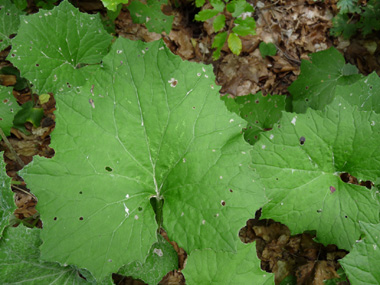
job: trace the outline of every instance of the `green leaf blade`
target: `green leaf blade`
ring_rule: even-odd
[[[254,145],[253,160],[262,182],[266,188],[270,202],[263,207],[263,218],[270,218],[288,225],[293,234],[300,233],[306,230],[317,230],[317,240],[325,244],[337,244],[340,248],[349,249],[360,234],[358,221],[376,223],[379,219],[378,211],[379,197],[363,186],[348,184],[343,182],[339,175],[346,172],[356,177],[360,180],[375,180],[378,176],[377,169],[377,156],[365,150],[364,145],[375,150],[379,149],[377,127],[372,124],[380,119],[378,114],[370,112],[361,112],[347,104],[339,97],[323,112],[310,110],[305,114],[284,113],[278,127],[268,132],[263,133],[259,142]],[[356,130],[355,134],[350,133],[352,129]]]
[[[187,260],[185,269],[182,271],[188,283],[193,284],[247,284],[254,280],[255,284],[274,284],[274,279],[273,274],[268,273],[260,269],[260,262],[261,262],[257,256],[255,243],[249,244],[238,243],[238,250],[236,254],[223,252],[217,252],[206,249],[202,251],[198,250],[189,255]]]
[[[105,8],[112,11],[116,11],[119,4],[127,4],[129,0],[102,0],[102,2]]]
[[[212,9],[206,9],[201,11],[197,14],[196,14],[194,19],[197,21],[205,21],[212,18],[218,14],[219,14],[219,11]]]
[[[354,74],[351,70],[351,74],[346,76],[343,75],[345,64],[344,58],[334,47],[327,50],[315,53],[310,56],[312,62],[304,60],[301,65],[301,73],[297,80],[296,79],[288,89],[293,97],[293,110],[297,113],[304,113],[308,107],[318,110],[323,110],[325,106],[332,102],[336,86],[341,85],[350,85],[363,77],[359,74]]]
[[[364,235],[363,239],[356,241],[351,252],[340,261],[340,262],[346,273],[349,279],[351,284],[363,284],[364,281],[367,284],[379,284],[380,280],[380,273],[378,269],[378,261],[380,258],[380,254],[379,250],[380,244],[379,234],[380,230],[380,225],[362,222],[360,222],[361,231]]]
[[[132,0],[128,8],[134,23],[138,23],[142,24],[144,23],[150,32],[161,33],[164,31],[167,34],[169,34],[172,27],[172,23],[175,16],[168,16],[163,13],[160,6],[168,4],[168,0],[148,0],[146,4],[144,4],[137,0]]]
[[[77,92],[71,92],[57,98],[56,128],[52,136],[52,145],[56,153],[52,159],[36,158],[21,174],[39,200],[38,209],[45,224],[41,236],[44,242],[41,248],[43,258],[89,269],[99,281],[116,271],[123,265],[144,260],[156,238],[157,226],[149,199],[155,196],[164,199],[164,228],[174,227],[186,205],[174,211],[179,203],[177,194],[186,197],[201,193],[206,196],[213,192],[213,210],[222,208],[221,201],[231,185],[236,187],[235,199],[254,193],[260,198],[250,202],[249,210],[244,209],[245,216],[241,216],[241,210],[230,207],[224,208],[232,213],[225,223],[237,229],[243,225],[245,220],[266,200],[258,183],[253,183],[253,175],[248,167],[249,158],[247,145],[239,133],[242,120],[221,108],[211,68],[194,63],[184,62],[169,51],[162,41],[149,43],[135,42],[120,38],[113,44],[111,51],[103,60],[103,67]],[[212,243],[201,234],[202,243],[189,244],[188,248],[199,246],[221,248],[234,251],[232,243],[238,238],[237,231],[224,242],[220,236],[214,237]],[[232,149],[246,152],[239,157],[240,166],[235,161],[227,162]],[[194,225],[198,230],[186,236],[194,240],[202,226],[200,218]],[[198,215],[207,215],[202,203],[196,204]],[[226,162],[222,170],[231,168],[230,173],[220,173],[222,162]],[[211,226],[217,224],[215,217],[207,219]],[[179,244],[185,244],[187,237],[183,236],[177,240]],[[244,186],[239,176],[244,174],[246,178]],[[216,189],[209,190],[211,179]],[[61,236],[61,241],[57,246],[56,235]],[[50,191],[60,185],[58,192]],[[199,162],[205,163],[199,168]],[[219,179],[222,174],[226,179]],[[66,232],[61,232],[63,226]]]
[[[63,1],[60,5],[56,7],[51,11],[43,10],[35,14],[21,17],[21,24],[17,35],[12,41],[12,49],[7,59],[20,69],[21,75],[29,80],[33,83],[36,93],[44,93],[53,92],[54,94],[61,93],[75,87],[83,85],[89,77],[97,68],[103,56],[107,53],[112,37],[105,31],[98,15],[92,15],[81,13],[67,1]],[[79,68],[82,65],[86,66]]]
[[[4,230],[9,223],[9,219],[12,214],[16,208],[14,201],[14,196],[10,186],[11,178],[6,174],[5,163],[2,158],[0,161],[0,183],[1,181],[0,192],[0,241]],[[3,156],[3,152],[0,152],[1,157]]]
[[[22,108],[18,105],[17,101],[13,95],[13,88],[11,87],[0,86],[0,128],[2,129],[6,136],[8,136],[13,125],[13,120],[18,111]]]
[[[62,266],[56,263],[46,262],[40,260],[40,254],[39,247],[41,243],[40,235],[41,229],[30,229],[21,225],[16,228],[11,227],[7,227],[4,232],[4,238],[0,240],[0,262],[2,265],[0,268],[0,279],[7,284],[21,283],[34,284],[49,284],[53,283],[64,284],[70,283],[75,284],[85,284],[94,283],[92,276],[85,270],[78,270],[77,268],[69,266]],[[87,280],[81,278],[79,274],[86,276]]]
[[[8,47],[11,43],[9,36],[17,33],[20,22],[19,17],[21,13],[14,4],[7,0],[5,1],[1,1],[0,6],[0,51],[1,51]]]
[[[241,40],[238,35],[234,33],[230,33],[228,37],[228,46],[234,55],[239,55],[242,49],[242,44]]]

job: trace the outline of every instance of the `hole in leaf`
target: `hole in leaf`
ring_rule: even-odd
[[[138,211],[142,212],[141,211],[144,209],[142,207],[138,207]]]
[[[340,176],[341,180],[346,183],[351,184],[362,186],[366,187],[366,188],[370,189],[372,188],[374,184],[370,181],[361,181],[359,182],[357,178],[353,176],[348,173],[341,173]]]
[[[39,64],[34,65],[37,67],[39,67]]]
[[[321,213],[322,211],[323,210],[319,209],[318,208],[317,213]]]
[[[224,200],[222,200],[221,203],[222,206],[225,206],[226,204]]]
[[[345,215],[345,218],[347,218],[349,217]]]
[[[71,88],[71,86],[68,82],[66,83],[68,88]]]
[[[306,139],[304,138],[306,137],[301,136],[299,140],[301,145],[304,145]]]
[[[372,90],[373,88],[373,86],[369,86],[369,89]]]
[[[106,171],[110,172],[114,171],[113,170],[111,167],[107,166],[105,168]]]
[[[58,220],[57,219],[57,217],[54,217],[54,221]]]
[[[83,217],[80,217],[79,220],[83,220]]]
[[[80,190],[79,194],[83,194],[82,190],[81,192]]]

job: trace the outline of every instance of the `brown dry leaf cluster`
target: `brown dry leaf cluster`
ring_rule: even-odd
[[[246,227],[242,228],[239,235],[242,241],[246,243],[256,241],[256,245],[258,256],[261,260],[261,266],[263,270],[275,273],[275,283],[280,284],[283,279],[288,276],[295,276],[297,279],[297,284],[304,284],[323,285],[326,279],[340,278],[336,271],[340,268],[338,260],[344,257],[348,252],[343,250],[339,250],[335,245],[324,246],[315,242],[310,234],[302,234],[291,236],[288,227],[272,220],[261,220],[257,217],[248,221]]]

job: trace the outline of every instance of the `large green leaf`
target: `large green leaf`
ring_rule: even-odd
[[[349,85],[360,79],[362,77],[355,66],[345,63],[344,57],[333,47],[332,48],[309,55],[311,61],[303,60],[301,66],[301,73],[297,80],[293,82],[291,86],[288,89],[293,98],[293,111],[297,113],[304,113],[308,107],[318,110],[322,110],[327,105],[332,102],[336,86],[343,85]]]
[[[237,254],[225,252],[216,252],[209,249],[197,250],[192,253],[188,257],[185,269],[182,271],[188,284],[274,284],[274,275],[265,271],[261,270],[260,265],[261,261],[257,256],[255,243],[251,244],[244,244],[238,241],[238,249]]]
[[[31,229],[20,225],[16,228],[12,227],[7,227],[4,232],[4,236],[0,241],[0,279],[3,284],[79,284],[87,284],[94,281],[92,276],[85,270],[79,270],[71,266],[62,266],[57,263],[47,262],[41,261],[39,247],[42,242],[40,236],[41,229]],[[86,277],[87,281],[79,276],[81,275]],[[57,236],[57,242],[59,242],[59,236]]]
[[[117,271],[123,265],[135,261],[143,261],[156,240],[157,226],[149,198],[156,197],[165,201],[163,209],[164,226],[169,236],[188,252],[198,248],[209,248],[235,251],[239,230],[244,224],[266,200],[253,172],[248,166],[251,160],[249,153],[250,146],[245,143],[240,133],[243,120],[227,111],[220,100],[213,73],[212,67],[183,61],[168,50],[162,41],[148,43],[136,42],[119,38],[103,61],[103,67],[77,92],[73,91],[57,98],[56,128],[52,135],[52,146],[55,150],[55,156],[51,159],[37,157],[21,174],[39,200],[38,206],[44,225],[41,236],[44,242],[41,248],[43,258],[87,268],[99,279]],[[58,235],[61,242],[55,242]]]
[[[150,32],[160,33],[164,31],[169,34],[172,27],[172,23],[175,16],[168,16],[163,13],[160,6],[168,4],[168,0],[147,0],[147,4],[144,4],[138,0],[132,0],[128,8],[134,23],[145,24],[147,28]]]
[[[158,284],[167,273],[175,269],[178,269],[178,258],[177,254],[172,245],[168,242],[160,235],[158,235],[158,242],[154,243],[151,248],[149,253],[146,259],[143,263],[136,261],[121,268],[118,273],[125,276],[131,276],[136,279],[140,279],[149,284]]]
[[[9,223],[9,218],[13,213],[15,209],[14,196],[11,190],[10,186],[11,178],[7,176],[5,168],[5,164],[3,160],[3,152],[0,152],[0,158],[1,156],[0,163],[0,239],[1,239],[3,231]]]
[[[339,248],[349,249],[360,235],[359,221],[379,223],[379,195],[363,186],[344,183],[340,177],[340,173],[348,173],[356,177],[360,180],[368,180],[375,181],[380,175],[380,115],[370,112],[358,111],[357,107],[352,107],[339,96],[323,111],[308,110],[306,114],[284,113],[279,125],[275,126],[273,130],[262,134],[260,140],[254,145],[253,156],[253,161],[264,185],[270,202],[263,209],[263,218],[270,218],[288,225],[293,234],[301,233],[306,230],[317,230],[317,240],[325,244],[337,244]]]
[[[19,17],[21,13],[16,7],[10,0],[0,0],[0,51],[1,51],[8,47],[11,43],[9,36],[13,34],[16,34],[20,23]]]
[[[112,37],[105,31],[98,15],[92,15],[81,13],[67,1],[63,1],[60,5],[52,10],[41,10],[36,14],[25,16],[21,16],[21,24],[17,35],[12,41],[12,49],[7,59],[11,61],[21,72],[21,75],[31,81],[34,86],[35,92],[40,94],[45,93],[52,92],[56,94],[84,84],[91,74],[97,69],[102,58],[107,53]]]
[[[7,137],[10,133],[10,130],[13,124],[13,120],[16,113],[21,109],[12,93],[13,89],[12,87],[7,87],[0,85],[0,128],[1,128]]]
[[[350,284],[380,284],[380,272],[379,268],[380,252],[380,224],[373,224],[360,222],[361,231],[364,235],[363,239],[357,241],[353,247],[352,251],[340,261],[350,281]]]
[[[374,72],[366,77],[358,81],[353,84],[344,86],[337,86],[335,92],[335,96],[341,96],[348,102],[352,105],[358,106],[360,110],[370,111],[374,111],[379,114],[380,112],[380,77]]]

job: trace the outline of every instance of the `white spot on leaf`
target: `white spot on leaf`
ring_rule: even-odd
[[[125,215],[126,218],[129,217],[129,209],[125,204],[123,201],[124,209],[126,214]]]
[[[293,118],[291,122],[295,127],[296,124],[297,116],[293,117]]]
[[[234,122],[234,119],[230,119],[229,123],[230,121],[230,123]]]
[[[154,253],[161,257],[163,256],[163,253],[161,249],[155,248],[153,251]]]
[[[272,133],[269,138],[272,140],[274,137],[274,135]]]

